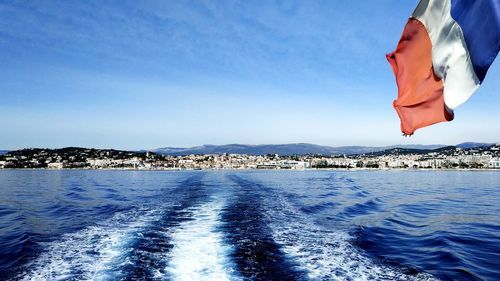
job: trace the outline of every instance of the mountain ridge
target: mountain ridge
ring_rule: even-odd
[[[288,144],[265,144],[255,145],[237,144],[215,145],[210,144],[185,148],[179,147],[169,147],[157,148],[149,151],[164,155],[181,156],[195,154],[225,154],[223,153],[234,154],[261,155],[270,154],[289,155],[312,154],[328,155],[343,154],[351,155],[356,154],[371,153],[378,152],[390,149],[397,148],[421,150],[431,150],[451,146],[438,144],[424,145],[416,144],[381,146],[325,146],[307,143],[292,143]],[[472,148],[492,145],[494,143],[464,142],[454,146],[461,148]]]
[[[426,151],[453,148],[460,148],[464,149],[490,146],[495,143],[464,142],[456,145],[450,145],[432,144],[428,145],[414,144],[404,144],[385,146],[327,146],[305,143],[277,144],[269,144],[249,145],[243,144],[209,145],[203,145],[191,147],[168,147],[146,150],[134,150],[137,152],[153,152],[164,155],[177,156],[184,156],[194,154],[236,154],[259,155],[271,154],[288,155],[303,155],[307,154],[326,155],[351,155],[377,153],[394,149],[411,150],[422,153]],[[0,155],[3,155],[13,150],[0,150]]]

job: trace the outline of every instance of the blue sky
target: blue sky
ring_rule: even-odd
[[[395,48],[403,28],[417,1],[383,0],[378,1],[341,0],[335,1],[37,1],[0,1],[0,148],[83,146],[130,149],[209,144],[244,143],[251,144],[307,142],[328,145],[383,145],[401,143],[435,143],[452,144],[469,140],[493,142],[500,142],[500,94],[500,66],[498,60],[493,64],[480,90],[455,112],[455,121],[418,130],[412,138],[401,138],[398,118],[392,107],[397,91],[393,75],[384,55]]]

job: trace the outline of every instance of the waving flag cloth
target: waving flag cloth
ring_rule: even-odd
[[[477,89],[484,79],[487,71],[500,50],[500,0],[421,0],[405,27],[401,38],[395,51],[386,56],[396,77],[398,89],[398,97],[393,104],[401,120],[401,131],[407,135],[412,135],[416,129],[431,125],[440,122],[453,120],[455,109],[470,98]]]

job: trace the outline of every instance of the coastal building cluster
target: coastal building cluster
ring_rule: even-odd
[[[275,154],[261,155],[227,154],[172,156],[159,154],[151,152],[136,152],[105,149],[92,149],[71,147],[60,149],[26,149],[9,152],[0,156],[0,168],[34,168],[57,169],[73,168],[86,169],[129,169],[164,170],[199,169],[321,169],[329,168],[348,169],[500,169],[500,143],[492,146],[465,149],[457,147],[447,147],[434,150],[417,150],[396,148],[379,152],[353,155],[288,155],[284,156]]]
[[[500,169],[500,145],[496,145],[488,148],[482,148],[466,149],[456,148],[440,151],[425,152],[413,151],[407,151],[399,149],[393,149],[383,152],[350,156],[334,157],[323,157],[320,159],[314,158],[310,166],[317,167],[344,168],[368,168],[391,169],[487,169]]]

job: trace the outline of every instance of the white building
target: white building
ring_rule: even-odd
[[[491,161],[490,159],[489,166],[491,168],[500,168],[500,159],[492,159]]]
[[[108,167],[111,163],[111,159],[87,159],[87,162],[90,166],[95,167]]]
[[[48,168],[53,169],[62,169],[64,166],[65,165],[61,162],[56,162],[52,163],[48,163]]]

